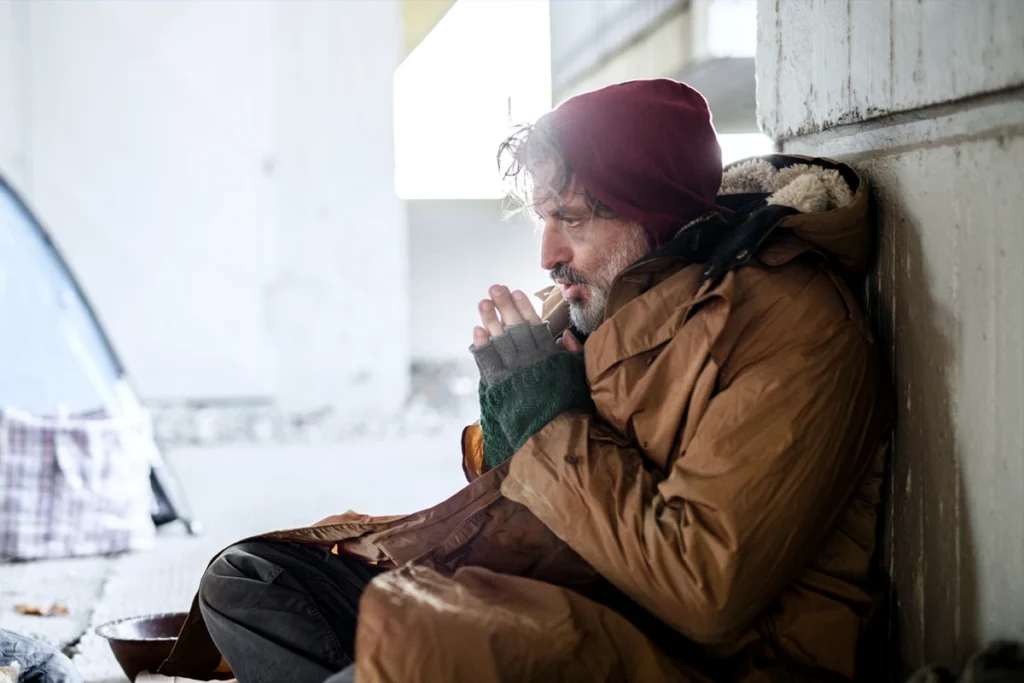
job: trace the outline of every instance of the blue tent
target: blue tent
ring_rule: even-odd
[[[139,403],[123,365],[88,300],[52,239],[24,201],[4,178],[0,175],[0,320],[3,324],[0,347],[0,405],[11,405],[33,413],[52,414],[59,409],[73,415],[102,410],[114,416]],[[184,506],[184,499],[163,458],[159,456],[151,474],[156,503],[154,522],[161,524],[180,519],[194,532],[197,528]]]

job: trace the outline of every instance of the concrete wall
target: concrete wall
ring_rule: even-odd
[[[685,0],[604,0],[600,2],[578,2],[574,0],[552,0],[550,4],[552,84],[556,102],[576,93],[615,82],[615,74],[630,70],[629,63],[634,64],[633,73],[640,67],[649,70],[651,76],[670,74],[673,67],[679,64],[690,50],[691,42],[681,40],[689,31],[689,24],[680,15],[688,15]],[[601,72],[607,72],[613,80],[592,85],[596,79],[602,82]]]
[[[1024,228],[1024,3],[993,0],[871,3],[854,0],[759,0],[758,108],[761,125],[786,151],[837,157],[851,162],[874,187],[879,236],[878,265],[868,294],[894,375],[899,416],[891,474],[885,561],[894,586],[896,649],[907,668],[930,662],[960,664],[977,646],[999,637],[1024,638]]]
[[[686,66],[690,59],[692,44],[690,37],[692,30],[691,15],[682,4],[672,4],[660,17],[656,16],[650,25],[641,27],[639,34],[626,41],[614,52],[605,55],[589,69],[582,70],[573,81],[564,79],[556,91],[555,102],[561,101],[573,95],[593,90],[612,84],[638,78],[672,77]],[[599,31],[605,28],[603,24],[595,28]],[[553,23],[552,30],[553,37],[555,27]]]
[[[95,2],[0,3],[0,165],[36,207],[69,258],[145,396],[153,399],[270,397],[288,411],[334,406],[341,411],[397,407],[408,388],[408,313],[404,206],[393,193],[392,73],[401,55],[401,4],[372,2],[188,3],[152,1],[143,3]]]
[[[755,0],[619,0],[596,2],[578,2],[574,0],[551,0],[552,79],[555,103],[574,95],[627,80],[662,77],[679,79],[697,88],[707,99],[712,110],[717,131],[721,134],[757,133],[754,96]]]
[[[278,194],[275,250],[281,261],[265,294],[271,342],[275,351],[277,396],[285,410],[308,410],[330,405],[343,415],[397,409],[405,400],[409,387],[408,268],[405,207],[394,192],[393,73],[401,54],[401,3],[372,1],[272,3],[275,14],[275,94]]]
[[[480,322],[476,304],[486,296],[489,285],[499,283],[531,293],[551,283],[539,264],[539,235],[533,223],[522,216],[505,219],[501,200],[418,200],[408,202],[411,309],[411,352],[414,361],[440,362],[471,361],[467,349],[471,342],[471,328]]]

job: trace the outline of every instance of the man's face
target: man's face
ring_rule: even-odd
[[[572,324],[583,333],[590,334],[603,322],[608,296],[613,280],[626,268],[649,253],[650,249],[646,233],[639,226],[619,219],[596,216],[587,202],[584,191],[574,182],[560,195],[541,197],[536,209],[543,224],[541,264],[562,289],[562,296],[568,302]]]

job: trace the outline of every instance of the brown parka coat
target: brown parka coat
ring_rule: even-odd
[[[619,275],[610,295],[605,321],[585,343],[586,369],[596,413],[563,413],[499,468],[483,473],[480,430],[467,427],[463,447],[468,486],[433,508],[406,516],[383,518],[347,513],[306,529],[278,532],[262,537],[337,545],[338,550],[396,569],[375,579],[362,598],[356,644],[358,683],[705,681],[799,681],[855,679],[859,645],[876,603],[870,579],[891,410],[874,343],[852,290],[863,284],[871,242],[866,187],[849,167],[825,160],[776,155],[727,168],[720,201],[759,207],[709,253],[700,244],[699,230],[730,228],[714,216],[687,227],[673,243]],[[208,677],[221,662],[195,606],[163,673]],[[565,325],[564,306],[554,294],[545,304],[545,314],[555,328]]]

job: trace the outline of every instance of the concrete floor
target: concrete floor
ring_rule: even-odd
[[[203,537],[188,537],[178,523],[162,530],[155,551],[119,557],[0,565],[0,626],[41,638],[63,649],[74,644],[74,661],[88,683],[123,683],[125,679],[104,642],[92,630],[106,621],[136,614],[187,610],[205,565],[220,549],[246,536],[274,529],[308,525],[326,516],[350,509],[373,514],[406,513],[432,505],[458,490],[465,483],[460,467],[459,438],[461,425],[453,423],[435,435],[399,437],[310,446],[251,446],[232,448],[179,450],[169,455],[199,520],[206,526]],[[13,605],[20,602],[47,605],[56,602],[66,603],[72,612],[66,617],[30,617],[14,614]]]

